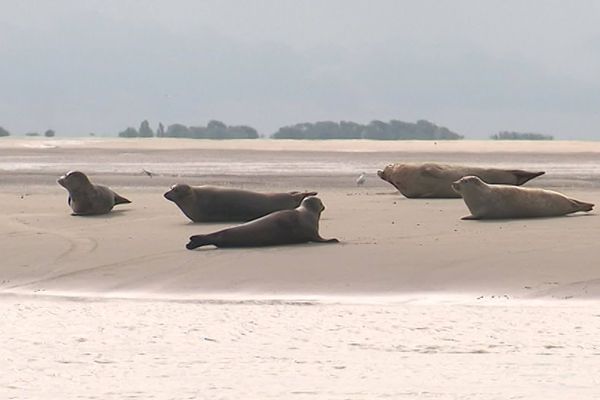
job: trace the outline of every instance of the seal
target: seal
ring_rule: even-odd
[[[388,165],[384,169],[377,172],[379,177],[393,185],[407,198],[457,198],[461,196],[453,190],[451,184],[464,176],[474,175],[479,177],[488,183],[495,184],[521,185],[528,181],[545,173],[546,172],[531,172],[520,170],[509,170],[489,168],[483,168],[434,163],[410,164],[397,163]]]
[[[305,197],[317,195],[317,192],[262,193],[245,190],[205,185],[193,187],[186,184],[177,184],[164,194],[165,198],[175,203],[188,218],[194,222],[246,222],[280,210],[297,208]]]
[[[110,212],[115,205],[131,203],[131,201],[119,195],[107,187],[100,185],[92,184],[87,176],[83,173],[79,171],[70,171],[56,181],[69,192],[68,203],[73,211],[72,215],[89,215],[104,214]]]
[[[186,246],[189,250],[208,245],[213,245],[217,247],[248,247],[271,246],[311,242],[332,243],[339,243],[338,239],[324,239],[319,234],[319,221],[321,213],[325,208],[321,200],[317,197],[312,196],[304,198],[299,207],[292,210],[281,210],[238,226],[203,235],[197,235],[191,236]]]
[[[466,176],[453,183],[452,188],[461,194],[471,214],[463,219],[497,219],[546,217],[559,216],[581,211],[586,212],[593,210],[594,204],[584,202],[570,198],[558,192],[543,189],[516,187],[517,186],[487,184],[478,177],[474,176]]]

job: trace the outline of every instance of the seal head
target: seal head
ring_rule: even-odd
[[[186,198],[193,196],[192,188],[186,184],[176,184],[171,186],[170,190],[164,193],[164,197],[168,200],[175,202],[181,201]]]
[[[57,182],[66,189],[70,191],[83,189],[91,187],[91,183],[88,177],[83,173],[79,171],[69,171],[58,179]]]
[[[451,184],[453,190],[458,194],[462,195],[463,191],[466,190],[477,187],[477,188],[482,189],[487,186],[481,179],[476,176],[466,176],[456,181]]]

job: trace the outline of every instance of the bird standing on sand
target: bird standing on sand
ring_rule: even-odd
[[[143,168],[142,171],[144,174],[152,178],[155,174],[151,171],[147,170]]]
[[[366,179],[366,173],[364,172],[362,172],[360,176],[356,179],[356,182],[357,186],[360,186],[364,184]]]

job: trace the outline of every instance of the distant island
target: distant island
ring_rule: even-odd
[[[6,137],[11,135],[10,132],[1,126],[0,127],[0,137]],[[44,136],[47,137],[54,137],[55,135],[55,131],[51,129],[49,129],[45,131]],[[28,132],[24,134],[26,135],[24,136],[32,137],[36,137],[41,135],[37,132]]]
[[[156,133],[151,129],[147,120],[144,120],[137,131],[135,128],[130,127],[119,133],[118,136],[127,138],[136,137],[159,137],[182,138],[207,139],[255,139],[259,137],[258,132],[253,128],[245,125],[237,126],[228,126],[220,121],[212,120],[205,126],[186,126],[182,124],[172,124],[165,130],[163,124],[159,123]]]
[[[270,137],[276,139],[311,139],[315,140],[332,139],[362,139],[385,140],[456,140],[463,139],[463,136],[425,120],[420,120],[415,123],[410,123],[397,120],[386,122],[375,120],[366,125],[347,121],[336,122],[326,121],[311,123],[301,123],[281,128]],[[255,128],[246,125],[234,126],[228,126],[220,121],[212,120],[205,126],[188,126],[177,123],[171,125],[165,130],[163,124],[159,123],[156,133],[151,129],[147,120],[144,120],[138,129],[130,127],[118,133],[119,137],[129,138],[138,137],[155,137],[214,139],[255,139],[260,137]]]
[[[278,139],[363,139],[388,140],[461,140],[463,136],[451,131],[447,128],[438,126],[426,120],[420,120],[415,123],[393,120],[386,122],[375,120],[366,125],[345,121],[338,122],[326,121],[311,123],[301,123],[283,127],[273,134],[271,138]]]
[[[336,139],[406,140],[463,140],[464,136],[426,120],[419,120],[415,123],[393,120],[386,122],[378,120],[374,120],[367,124],[362,124],[350,121],[342,121],[338,122],[330,121],[306,122],[282,127],[268,137],[276,139],[321,140]],[[247,125],[235,125],[231,126],[217,120],[210,120],[206,126],[188,126],[178,123],[171,124],[166,129],[160,121],[155,132],[151,127],[147,119],[140,123],[139,128],[129,127],[118,133],[118,137],[125,138],[149,138],[156,137],[206,139],[256,139],[261,137],[255,128]],[[492,140],[554,140],[553,136],[548,134],[507,131],[501,131],[488,137]],[[48,129],[42,134],[46,137],[54,137],[57,133],[52,129]],[[0,137],[6,137],[12,134],[0,125]],[[43,136],[36,131],[24,133],[29,137]],[[96,136],[93,132],[89,136]]]
[[[503,131],[496,134],[490,136],[490,139],[495,140],[552,140],[555,138],[551,135],[547,135],[538,133],[523,133],[515,132]]]

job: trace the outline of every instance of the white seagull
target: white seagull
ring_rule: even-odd
[[[360,186],[364,184],[366,179],[366,173],[364,172],[362,172],[360,176],[356,179],[356,182],[357,186]]]

